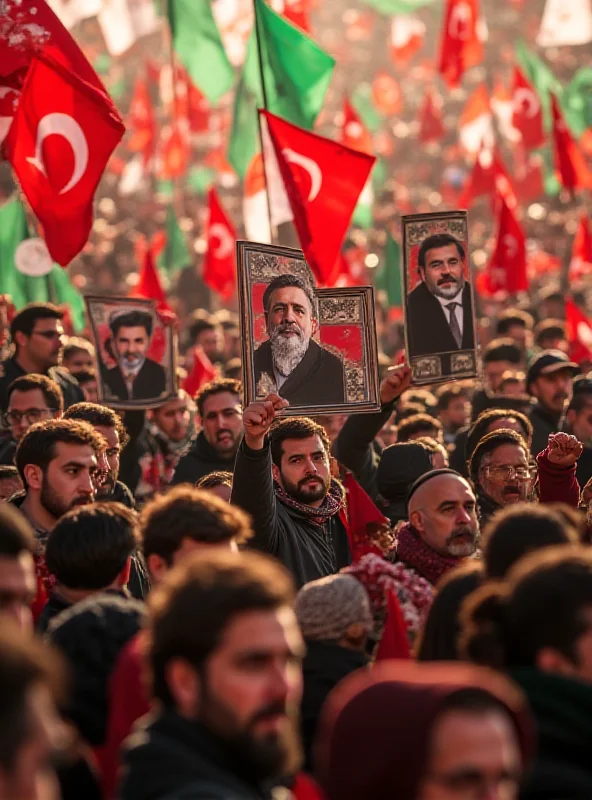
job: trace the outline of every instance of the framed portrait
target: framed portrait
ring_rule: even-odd
[[[407,215],[402,217],[404,265],[405,327],[406,351],[415,384],[428,384],[478,376],[476,329],[472,273],[469,258],[467,211],[454,211],[438,213]]]
[[[244,398],[246,404],[265,397],[274,391],[291,403],[284,413],[292,415],[375,411],[380,409],[376,334],[373,287],[318,289],[302,252],[295,249],[238,240],[237,250]]]
[[[151,300],[95,296],[86,296],[85,300],[96,352],[96,365],[99,402],[115,409],[149,409],[160,405],[177,395],[177,338],[171,325],[163,325],[157,314],[155,305]]]

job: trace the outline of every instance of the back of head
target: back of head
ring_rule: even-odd
[[[522,353],[512,338],[499,338],[490,342],[485,349],[483,355],[483,361],[485,364],[498,361],[505,361],[517,365],[521,363],[522,359]]]
[[[493,516],[483,531],[482,546],[486,575],[488,579],[501,579],[505,577],[516,562],[526,554],[549,546],[578,543],[578,532],[556,513],[545,506],[528,503],[519,503],[497,511]]]
[[[60,518],[48,539],[46,550],[47,567],[61,585],[69,589],[88,591],[97,591],[110,587],[126,567],[137,546],[137,521],[135,512],[118,503],[97,503],[73,509]]]
[[[436,438],[442,433],[442,423],[437,419],[427,414],[419,414],[409,417],[400,423],[398,427],[397,437],[400,444],[408,441],[420,434],[426,436],[432,436]]]
[[[360,626],[359,638],[369,633],[373,623],[368,596],[362,584],[353,576],[345,574],[336,574],[305,584],[300,590],[296,598],[295,611],[304,638],[309,641],[338,642],[346,637],[351,626]]]
[[[16,558],[23,552],[33,553],[36,545],[31,525],[23,515],[13,506],[7,503],[0,503],[0,558]]]
[[[240,553],[210,550],[194,554],[183,563],[174,568],[151,593],[149,599],[149,660],[152,674],[154,697],[168,707],[175,705],[167,680],[168,663],[174,659],[183,659],[199,672],[218,645],[224,630],[237,616],[254,611],[273,611],[293,604],[295,592],[292,579],[286,569],[275,560],[258,553],[247,551]]]
[[[432,463],[430,450],[421,442],[404,442],[391,445],[383,450],[377,472],[377,488],[381,495],[390,502],[400,504],[401,520],[406,518],[405,500],[410,485],[422,475],[432,470]]]
[[[393,798],[416,798],[428,765],[430,738],[436,720],[441,713],[458,707],[470,711],[500,710],[509,718],[515,729],[521,746],[523,761],[527,761],[532,751],[530,722],[524,698],[510,682],[500,675],[463,664],[419,664],[409,661],[385,661],[374,666],[372,671],[359,671],[343,680],[329,696],[321,715],[316,744],[317,775],[328,800],[389,800]]]

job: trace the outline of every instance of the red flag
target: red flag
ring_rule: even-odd
[[[399,83],[387,71],[381,70],[376,73],[372,85],[372,99],[377,110],[382,114],[386,116],[394,116],[401,113],[403,106],[403,97]]]
[[[469,207],[475,198],[485,194],[490,195],[493,203],[495,202],[496,192],[504,194],[511,206],[516,206],[516,199],[513,187],[506,169],[499,153],[495,148],[492,153],[482,147],[477,155],[472,172],[458,199],[459,207]]]
[[[486,272],[485,289],[492,294],[499,291],[503,291],[510,294],[528,290],[528,282],[526,270],[526,238],[523,230],[512,210],[506,201],[505,195],[499,194],[499,209],[497,242]]]
[[[138,282],[134,288],[130,293],[130,297],[139,297],[154,300],[158,311],[165,311],[173,313],[171,308],[167,302],[167,296],[160,282],[158,271],[154,263],[152,253],[149,247],[145,252]]]
[[[172,113],[177,123],[186,132],[201,133],[209,131],[210,115],[210,106],[208,100],[194,84],[185,68],[180,65],[175,65],[175,88]]]
[[[372,139],[371,135],[364,125],[361,119],[351,104],[347,97],[344,99],[344,106],[343,111],[344,119],[341,131],[340,142],[343,146],[349,148],[366,153],[372,153]]]
[[[555,95],[551,92],[551,97],[553,124],[553,134],[555,165],[559,174],[560,181],[566,189],[572,192],[578,188],[592,188],[592,173],[588,167],[581,151],[569,132]]]
[[[321,136],[301,129],[268,112],[259,110],[267,121],[269,131],[292,210],[301,245],[309,265],[320,284],[324,284],[333,272],[340,248],[357,202],[375,162],[375,158],[345,147]]]
[[[449,87],[459,86],[464,71],[480,63],[483,58],[483,47],[479,35],[479,0],[447,0],[445,14],[439,65],[439,69]]]
[[[273,9],[306,33],[311,33],[309,17],[309,4],[308,0],[274,0],[271,4]]]
[[[86,244],[93,222],[93,196],[111,154],[122,137],[125,129],[117,111],[105,95],[70,72],[43,52],[33,59],[29,68],[17,110],[5,141],[5,153],[35,214],[43,226],[45,239],[52,258],[63,266],[67,265]]]
[[[190,153],[188,143],[180,131],[178,126],[174,125],[163,130],[161,134],[161,157],[160,176],[164,179],[173,179],[184,175],[187,167]]]
[[[215,189],[211,188],[208,193],[209,209],[209,217],[206,236],[207,246],[203,269],[203,281],[226,300],[232,295],[235,283],[235,248],[236,234],[233,226],[219,200]]]
[[[388,596],[387,603],[387,616],[381,639],[377,650],[376,661],[392,659],[410,659],[410,651],[406,625],[397,595],[394,591],[390,591]]]
[[[568,297],[565,304],[566,318],[566,328],[567,338],[570,346],[569,355],[571,359],[578,363],[585,361],[592,360],[592,320],[588,319],[585,315],[572,299]]]
[[[532,85],[528,81],[517,65],[514,69],[512,87],[512,101],[513,105],[512,124],[520,133],[524,147],[528,149],[534,149],[540,147],[544,142],[545,138],[544,134],[542,110],[540,100]]]
[[[569,274],[570,281],[581,279],[584,275],[592,272],[592,232],[590,228],[590,220],[584,211],[580,217],[578,228],[575,235],[573,243]]]
[[[445,132],[442,120],[441,111],[441,105],[437,102],[435,94],[429,87],[426,91],[422,105],[419,112],[419,122],[420,126],[419,135],[419,140],[423,143],[441,140]]]
[[[193,365],[191,370],[183,381],[182,387],[191,397],[195,397],[200,388],[217,377],[217,371],[208,357],[205,353],[201,345],[198,345],[193,348]]]
[[[129,117],[129,124],[132,134],[128,141],[129,151],[142,153],[144,166],[147,165],[154,153],[154,148],[156,137],[156,126],[147,79],[141,76],[136,82],[130,106]]]

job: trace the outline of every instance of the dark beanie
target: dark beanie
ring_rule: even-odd
[[[414,493],[425,483],[432,479],[440,476],[441,475],[453,475],[460,478],[466,482],[466,479],[458,472],[450,468],[442,468],[440,469],[434,469],[429,471],[418,477],[410,487],[406,496],[406,505],[407,507]]]
[[[386,448],[382,453],[377,472],[377,488],[382,497],[398,508],[400,504],[400,519],[406,519],[406,498],[410,487],[421,475],[432,470],[431,454],[429,450],[420,443],[415,442],[395,443]]]

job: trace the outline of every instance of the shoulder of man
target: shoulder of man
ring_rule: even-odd
[[[79,386],[77,379],[64,367],[57,366],[49,369],[48,376],[55,381],[59,383],[68,384],[74,386]]]
[[[26,373],[23,369],[18,365],[14,357],[12,357],[0,363],[0,383],[7,385],[11,383],[15,379]]]

